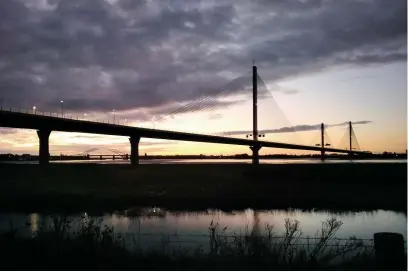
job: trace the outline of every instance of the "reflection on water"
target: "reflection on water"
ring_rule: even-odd
[[[322,221],[334,217],[342,221],[343,225],[335,236],[343,239],[352,236],[363,239],[372,239],[375,232],[395,232],[403,234],[405,240],[407,233],[407,221],[406,214],[397,212],[380,210],[367,212],[353,212],[337,213],[321,211],[281,210],[254,211],[250,210],[227,212],[216,210],[211,210],[196,212],[182,212],[168,211],[158,208],[134,208],[115,213],[95,216],[85,213],[71,215],[67,218],[78,225],[84,218],[100,220],[103,225],[112,226],[116,233],[137,235],[142,234],[193,235],[208,235],[211,222],[217,223],[221,229],[227,227],[225,234],[243,234],[254,229],[259,233],[265,232],[265,225],[273,225],[275,234],[282,234],[284,230],[284,222],[286,218],[299,220],[303,235],[313,237],[316,231],[320,229]],[[30,223],[30,232],[32,233],[38,230],[39,223],[51,222],[51,217],[47,215],[31,214],[8,214],[0,214],[0,229],[4,230],[10,227],[10,222],[15,227],[22,229],[27,228],[26,224]]]
[[[33,213],[29,215],[30,221],[31,232],[34,233],[38,230],[39,216],[37,213]]]

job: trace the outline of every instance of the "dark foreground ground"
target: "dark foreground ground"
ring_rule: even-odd
[[[388,209],[407,211],[407,164],[373,163],[364,164],[314,164],[260,165],[256,167],[242,164],[148,165],[140,165],[136,168],[129,165],[52,164],[48,166],[0,164],[0,209],[7,212],[16,211],[73,211],[96,210],[107,211],[135,206],[159,206],[171,209],[201,209],[214,208],[227,209],[256,208],[311,208],[341,210]]]

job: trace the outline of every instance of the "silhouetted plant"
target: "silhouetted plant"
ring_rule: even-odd
[[[279,237],[274,231],[274,226],[266,224],[263,235],[255,230],[246,228],[243,235],[226,235],[227,226],[221,229],[218,223],[211,222],[209,227],[210,249],[207,254],[201,246],[192,251],[180,248],[169,250],[170,236],[162,236],[162,249],[144,251],[139,248],[132,250],[126,247],[124,238],[120,235],[115,234],[114,229],[106,225],[102,226],[101,221],[83,217],[77,229],[73,230],[72,223],[65,217],[52,217],[50,225],[42,224],[32,237],[23,237],[14,230],[0,235],[3,248],[0,254],[4,259],[0,266],[19,268],[22,264],[8,262],[9,258],[17,256],[38,268],[42,267],[65,268],[64,264],[74,267],[108,267],[117,268],[125,266],[131,268],[142,267],[159,268],[165,263],[176,266],[170,268],[185,267],[203,269],[199,264],[205,265],[205,267],[228,269],[234,268],[238,269],[251,268],[256,264],[255,268],[274,269],[315,269],[339,267],[338,264],[347,264],[347,267],[358,269],[362,266],[372,263],[372,252],[366,250],[362,242],[354,237],[342,244],[333,237],[343,224],[334,218],[322,222],[322,228],[318,231],[313,239],[314,243],[300,244],[298,240],[303,239],[299,221],[286,219],[284,235]],[[342,257],[337,263],[332,261],[338,257]],[[346,255],[352,252],[356,253],[346,257]]]

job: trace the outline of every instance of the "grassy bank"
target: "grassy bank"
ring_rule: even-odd
[[[222,232],[217,226],[211,225],[209,229],[209,250],[205,251],[199,248],[193,251],[186,251],[179,249],[169,250],[164,242],[160,247],[149,250],[142,250],[137,247],[130,249],[126,247],[123,238],[116,235],[112,228],[103,227],[95,221],[84,219],[79,227],[73,231],[71,223],[62,217],[54,217],[52,223],[46,226],[42,225],[30,236],[23,236],[13,229],[0,234],[0,269],[54,269],[58,270],[63,269],[72,270],[81,269],[114,270],[118,269],[171,270],[283,270],[370,270],[376,269],[373,252],[373,248],[364,246],[362,241],[352,238],[341,244],[332,239],[343,223],[332,218],[322,223],[321,229],[317,232],[314,242],[306,245],[300,244],[299,240],[303,235],[298,221],[285,219],[285,231],[280,237],[274,231],[273,226],[268,226],[265,235],[259,235],[254,232],[234,236],[228,242]]]
[[[0,185],[0,206],[2,210],[36,211],[70,209],[80,211],[96,209],[106,210],[117,209],[134,205],[159,206],[177,209],[183,208],[194,209],[219,208],[223,209],[258,208],[288,208],[357,209],[387,209],[406,210],[407,193],[407,173],[406,164],[372,163],[371,164],[310,164],[262,165],[257,166],[238,164],[152,165],[141,165],[135,168],[129,165],[52,164],[45,167],[37,165],[0,165],[1,180]]]

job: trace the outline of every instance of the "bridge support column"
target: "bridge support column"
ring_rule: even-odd
[[[130,155],[131,165],[138,165],[139,163],[139,147],[140,137],[138,136],[133,136],[129,138],[130,143],[131,147],[131,153]]]
[[[261,148],[261,146],[259,145],[253,145],[255,146],[250,146],[250,148],[252,151],[252,164],[254,165],[258,165],[259,163],[259,151]]]
[[[49,130],[41,129],[37,131],[37,134],[39,138],[39,164],[42,165],[47,165],[49,162],[49,156],[50,158],[49,151],[49,138],[51,131],[52,130]]]

